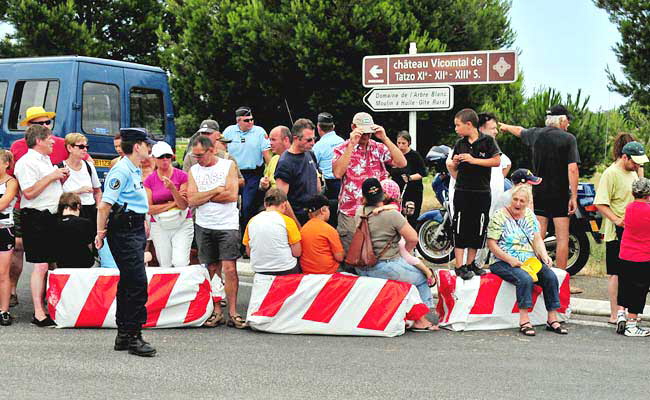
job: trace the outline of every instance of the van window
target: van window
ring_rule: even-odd
[[[0,81],[0,120],[1,122],[3,117],[4,111],[4,104],[6,99],[6,95],[8,87],[8,82],[6,81]]]
[[[9,130],[25,130],[27,127],[19,126],[19,122],[25,118],[27,108],[35,106],[42,106],[47,112],[56,112],[56,108],[59,86],[59,81],[55,80],[31,80],[27,81],[16,81],[9,119]],[[54,129],[55,120],[50,128]]]
[[[132,88],[130,95],[130,107],[131,127],[145,127],[149,133],[157,135],[164,135],[164,110],[163,95],[160,90],[141,88]]]
[[[89,134],[113,135],[119,131],[120,127],[120,97],[119,88],[115,85],[93,82],[84,82],[82,89],[82,132]]]

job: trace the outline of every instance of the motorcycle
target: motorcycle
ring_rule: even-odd
[[[440,264],[449,263],[454,257],[452,218],[448,196],[450,177],[446,167],[446,160],[451,150],[448,146],[433,146],[426,157],[429,167],[437,172],[432,183],[432,188],[441,207],[421,214],[417,220],[416,229],[418,236],[417,250],[425,259],[433,263]],[[580,183],[578,187],[578,208],[575,214],[570,217],[569,242],[569,250],[567,272],[571,275],[575,275],[585,266],[590,254],[590,243],[588,237],[589,233],[597,244],[602,242],[602,237],[599,231],[602,219],[593,202],[595,195],[594,185],[590,183]],[[552,222],[548,227],[546,237],[544,241],[550,257],[555,260],[556,252],[556,239]],[[512,186],[511,182],[506,179],[505,190]]]

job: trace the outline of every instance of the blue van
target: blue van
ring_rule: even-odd
[[[81,132],[88,138],[89,150],[102,180],[113,158],[117,156],[113,143],[113,137],[121,127],[144,127],[157,137],[175,147],[175,131],[173,107],[166,73],[161,68],[126,62],[79,56],[0,59],[0,147],[9,148],[14,141],[23,137],[25,128],[18,125],[24,119],[27,108],[34,106],[42,106],[48,111],[57,112],[52,129],[55,135],[62,137],[71,132]]]

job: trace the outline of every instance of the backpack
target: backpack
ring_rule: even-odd
[[[366,214],[362,213],[360,217],[361,220],[356,230],[353,235],[349,249],[344,260],[346,264],[359,268],[369,268],[377,264],[379,259],[387,250],[393,242],[393,239],[390,240],[378,256],[375,255],[372,242],[368,221],[370,214]]]

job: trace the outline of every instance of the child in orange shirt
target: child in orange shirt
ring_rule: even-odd
[[[338,232],[332,226],[327,223],[330,217],[329,204],[327,197],[320,195],[316,195],[310,199],[308,205],[309,221],[303,226],[300,232],[301,236],[302,254],[300,258],[300,263],[304,274],[332,274],[336,273],[339,267],[339,263],[344,260],[344,250]]]

